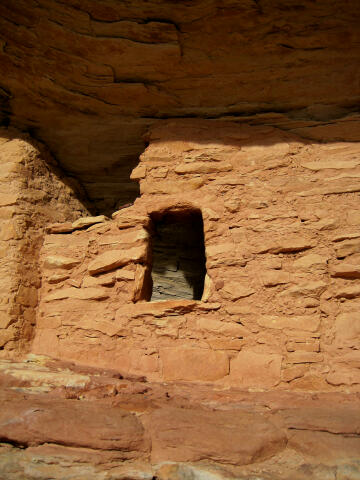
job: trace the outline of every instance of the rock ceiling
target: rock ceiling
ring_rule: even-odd
[[[306,0],[121,0],[0,0],[0,86],[1,122],[29,131],[35,138],[45,142],[66,172],[78,178],[100,212],[111,209],[115,203],[127,203],[137,195],[137,183],[129,183],[129,175],[144,147],[143,136],[148,126],[159,119],[185,117],[225,118],[253,123],[268,123],[309,138],[328,141],[335,139],[359,140],[358,132],[360,14],[358,2],[327,0],[314,1]]]

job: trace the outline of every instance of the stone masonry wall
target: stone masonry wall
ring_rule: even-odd
[[[33,352],[145,376],[152,380],[214,382],[219,385],[254,389],[281,388],[313,390],[360,390],[360,198],[360,166],[359,145],[350,143],[315,144],[271,127],[257,127],[225,122],[195,121],[171,122],[153,128],[148,138],[149,144],[132,176],[140,182],[141,196],[133,205],[114,213],[113,219],[80,219],[78,224],[50,227],[41,252],[43,279]],[[198,208],[203,215],[207,273],[202,301],[178,300],[159,302],[144,302],[151,262],[151,215]]]
[[[0,292],[1,296],[0,313],[0,349],[12,350],[17,346],[25,348],[32,335],[38,298],[37,292],[40,285],[40,273],[38,267],[38,258],[44,231],[44,226],[55,219],[62,222],[79,216],[87,211],[75,196],[73,186],[58,172],[50,155],[32,142],[28,136],[22,135],[15,130],[1,129],[0,134]]]

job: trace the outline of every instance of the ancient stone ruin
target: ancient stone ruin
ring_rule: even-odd
[[[16,3],[0,2],[0,63],[5,74],[0,80],[1,127],[0,132],[0,480],[46,479],[67,480],[290,480],[357,480],[360,476],[360,122],[358,107],[359,12],[354,3],[314,2],[166,1],[20,0]]]

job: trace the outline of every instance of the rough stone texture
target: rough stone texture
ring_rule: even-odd
[[[174,408],[156,410],[151,416],[152,446],[152,461],[158,463],[162,461],[195,462],[204,458],[224,464],[243,465],[266,459],[283,450],[286,444],[286,438],[283,432],[272,423],[265,415],[257,414],[252,414],[247,411],[226,411]],[[251,425],[251,435],[249,435],[249,425]],[[244,437],[249,438],[245,443]]]
[[[357,2],[325,0],[195,0],[178,2],[171,0],[21,0],[0,2],[0,128],[0,240],[0,480],[225,480],[360,480],[359,410],[360,375],[359,314],[360,301],[359,114],[359,10]],[[172,210],[177,215],[187,208],[202,212],[207,268],[201,300],[176,279],[189,251],[177,256],[171,283],[177,299],[163,302],[146,302],[152,296],[151,275],[155,219]],[[88,212],[75,197],[74,185],[54,165],[55,157],[66,174],[79,180],[92,203]],[[45,143],[51,153],[14,131],[14,127]],[[30,348],[53,358],[30,355],[20,360],[19,355]],[[162,280],[168,267],[162,260],[157,273]]]
[[[360,391],[359,358],[359,328],[358,313],[360,292],[358,239],[359,225],[350,221],[344,211],[359,212],[359,193],[340,188],[346,180],[352,184],[360,174],[359,165],[338,158],[355,158],[359,153],[358,145],[344,142],[328,145],[306,142],[294,135],[269,127],[241,126],[234,123],[193,120],[161,123],[148,134],[149,144],[135,172],[141,170],[140,187],[142,195],[134,204],[115,213],[112,220],[70,233],[51,233],[46,235],[40,256],[43,261],[42,289],[33,352],[91,365],[119,369],[130,374],[145,375],[149,380],[209,382],[219,385],[249,389],[283,389],[326,391],[339,390]],[[207,272],[203,296],[200,301],[182,299],[183,286],[179,283],[178,298],[161,302],[145,301],[151,298],[152,220],[170,212],[175,215],[190,209],[202,212]],[[212,166],[207,174],[197,172],[199,160]],[[232,169],[215,172],[216,164],[231,163]],[[196,165],[195,169],[178,169],[179,165]],[[313,193],[323,189],[326,184],[328,195]],[[192,180],[201,180],[194,191]],[[55,256],[61,260],[49,262]],[[338,159],[334,170],[334,158]]]
[[[163,366],[163,376],[164,380],[170,380],[191,381],[195,380],[209,381],[213,381],[223,377],[229,373],[229,359],[225,352],[213,351],[206,349],[172,348],[167,348],[160,351],[160,355]]]
[[[172,384],[149,383],[143,378],[122,376],[120,371],[82,367],[31,355],[20,361],[0,360],[0,380],[2,408],[0,414],[0,478],[6,480],[86,480],[120,479],[149,480],[156,477],[162,480],[197,479],[208,478],[215,480],[235,478],[242,480],[254,479],[289,480],[327,479],[358,480],[360,472],[360,435],[359,416],[360,404],[358,395],[341,393],[319,393],[315,395],[291,392],[246,392],[234,389],[226,392],[192,383]]]
[[[40,285],[40,274],[38,262],[39,250],[43,240],[44,227],[50,222],[71,220],[86,212],[85,208],[76,197],[76,185],[62,174],[49,154],[43,147],[32,142],[30,138],[14,130],[2,128],[0,132],[0,281],[0,348],[12,349],[16,347],[25,348],[32,335],[38,298],[38,289]],[[75,267],[74,259],[56,256],[56,251],[54,256],[49,257],[44,261],[49,268],[61,270]]]
[[[240,121],[271,124],[315,140],[359,140],[358,104],[360,96],[358,80],[359,32],[359,9],[356,0],[335,1],[331,0],[289,2],[285,0],[221,0],[199,0],[175,2],[171,0],[138,0],[124,3],[117,0],[92,1],[86,0],[18,0],[0,3],[0,62],[2,74],[0,81],[0,102],[2,118],[21,128],[30,128],[33,134],[48,145],[65,170],[77,176],[100,210],[112,209],[115,202],[126,203],[137,197],[137,184],[128,182],[129,175],[144,147],[142,135],[156,119],[192,116],[212,118],[232,117]],[[177,169],[214,169],[213,165],[198,159],[195,165],[178,165]],[[321,171],[323,163],[314,166],[314,158],[304,159],[304,166],[310,171]],[[333,158],[331,165],[339,173],[344,159]],[[229,169],[229,162],[225,158],[219,169]],[[357,159],[349,158],[351,166]]]
[[[140,247],[121,250],[108,251],[97,257],[94,261],[89,264],[88,269],[90,275],[94,275],[105,272],[110,271],[129,264],[129,263],[137,261],[138,262],[146,260],[147,249],[145,244],[144,246]]]
[[[279,383],[280,379],[282,356],[275,354],[261,354],[248,351],[242,351],[231,361],[229,380],[232,385],[238,385],[244,387],[258,387],[262,388],[267,387],[274,387]]]
[[[42,399],[36,400],[24,399],[22,395],[14,393],[10,398],[2,393],[1,403],[9,402],[0,414],[1,435],[3,440],[10,440],[18,445],[26,445],[36,446],[48,443],[102,450],[112,450],[130,452],[134,450],[144,450],[143,427],[134,415],[117,408],[108,408],[102,412],[93,403],[89,402],[82,404],[75,400],[66,400],[66,409],[63,401]],[[92,435],[96,431],[96,436]]]

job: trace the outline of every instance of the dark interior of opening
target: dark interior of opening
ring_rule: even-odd
[[[153,215],[152,262],[152,290],[151,301],[180,298],[200,300],[203,293],[206,270],[205,263],[205,252],[202,215],[199,210],[168,212],[159,217]]]

